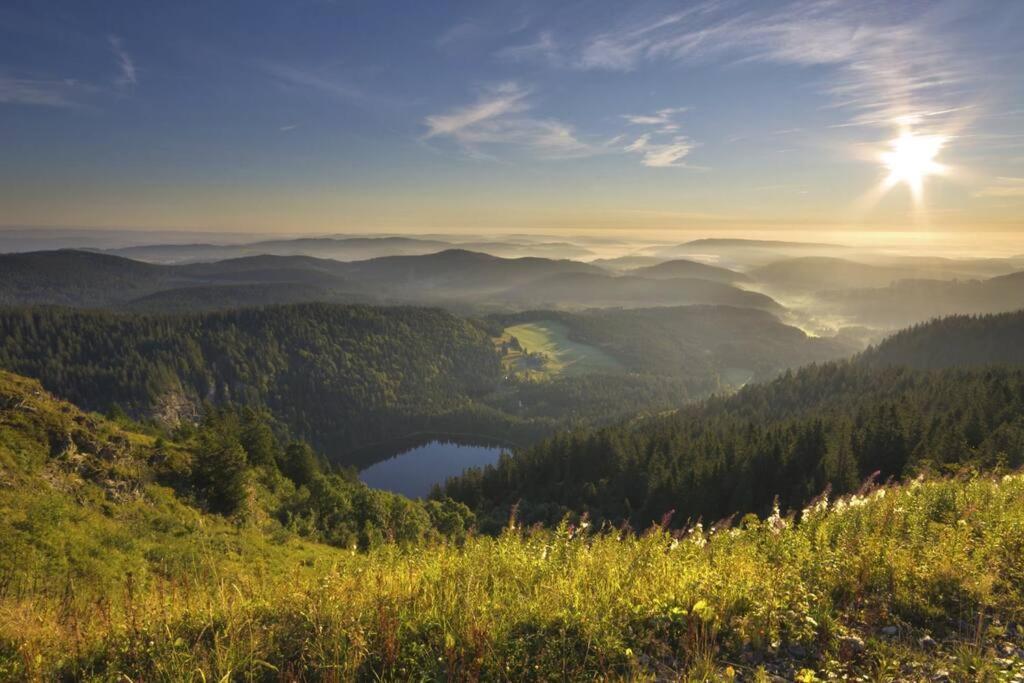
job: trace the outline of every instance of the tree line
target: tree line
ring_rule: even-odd
[[[854,491],[869,477],[901,479],[925,471],[949,472],[966,468],[1020,467],[1024,462],[1024,369],[1007,367],[926,371],[894,366],[880,369],[864,363],[844,361],[806,367],[765,384],[749,386],[732,397],[712,399],[668,415],[603,428],[562,433],[483,470],[476,469],[448,482],[442,493],[475,508],[486,526],[504,523],[513,505],[523,521],[553,522],[569,512],[589,514],[592,518],[644,528],[673,512],[676,525],[699,517],[712,521],[738,513],[768,513],[776,500],[784,508],[797,508],[829,487],[836,495]]]

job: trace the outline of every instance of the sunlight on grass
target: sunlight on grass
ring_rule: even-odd
[[[622,365],[613,357],[597,347],[571,340],[568,335],[568,329],[562,322],[544,320],[521,324],[506,328],[505,333],[518,339],[522,348],[531,353],[542,353],[548,358],[540,370],[531,369],[531,376],[581,375],[592,373],[622,371]],[[515,371],[524,372],[528,367],[520,354],[514,357],[510,357]]]
[[[1024,476],[995,480],[919,482],[809,507],[799,522],[775,515],[761,522],[747,517],[739,527],[671,533],[657,528],[639,536],[612,529],[591,531],[566,524],[550,531],[525,531],[511,526],[499,537],[472,537],[463,545],[385,546],[366,554],[328,549],[316,560],[305,545],[230,542],[226,530],[194,529],[169,546],[198,548],[185,568],[151,563],[122,578],[120,590],[111,590],[82,567],[67,567],[65,577],[29,589],[9,582],[0,600],[0,678],[113,680],[130,671],[134,680],[275,680],[279,678],[416,680],[661,678],[754,678],[763,652],[805,652],[817,655],[792,672],[800,681],[842,676],[850,670],[883,672],[887,661],[910,662],[921,656],[913,634],[948,636],[956,647],[970,648],[986,633],[1024,615],[1021,553],[1024,548]],[[857,633],[866,641],[867,653],[846,651]],[[897,624],[901,637],[878,636],[881,625]],[[38,563],[31,569],[42,580],[52,568]],[[67,544],[88,542],[73,535]],[[50,548],[51,560],[65,551]]]

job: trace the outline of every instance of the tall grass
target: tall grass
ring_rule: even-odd
[[[1007,625],[1024,620],[1024,475],[999,479],[917,482],[809,507],[799,518],[746,519],[735,527],[672,533],[656,528],[639,535],[612,529],[522,530],[512,525],[499,537],[472,537],[462,546],[386,547],[364,554],[324,548],[314,554],[282,544],[269,572],[266,563],[248,564],[244,543],[229,563],[219,547],[196,548],[192,568],[166,575],[148,570],[122,577],[118,591],[83,580],[30,589],[11,583],[0,597],[0,679],[159,680],[430,680],[757,679],[786,659],[792,678],[816,680],[859,672],[878,677],[912,659],[938,656],[917,646],[917,638],[931,633],[940,644],[945,669],[983,681],[994,665],[986,650],[993,637],[1008,638]],[[861,634],[867,645],[849,650],[850,634]],[[896,636],[880,635],[880,628],[894,626]]]

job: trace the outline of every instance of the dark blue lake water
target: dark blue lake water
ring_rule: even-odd
[[[388,490],[411,497],[425,497],[434,484],[442,483],[448,478],[459,474],[469,467],[482,467],[496,462],[503,449],[489,446],[471,446],[442,441],[432,441],[426,444],[411,448],[388,459],[376,463],[359,473],[360,479],[371,487]]]

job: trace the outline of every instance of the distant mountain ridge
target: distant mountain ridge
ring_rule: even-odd
[[[800,242],[796,241],[764,240],[736,238],[702,238],[689,241],[678,246],[683,247],[737,247],[760,248],[785,248],[789,249],[812,248],[846,248],[842,245],[833,243]]]
[[[343,261],[356,261],[386,256],[423,255],[454,248],[485,252],[493,255],[512,258],[523,256],[563,258],[579,258],[589,256],[592,252],[584,247],[566,242],[558,242],[478,240],[444,240],[419,236],[413,237],[396,236],[366,237],[323,236],[265,240],[233,244],[196,243],[190,244],[158,244],[111,248],[101,252],[154,263],[175,264],[216,261],[255,255],[308,256],[327,258]]]
[[[727,283],[748,282],[752,279],[745,274],[722,267],[685,259],[676,259],[644,267],[640,267],[628,270],[627,274],[635,276],[661,279],[670,278],[695,278]]]
[[[137,308],[152,310],[164,300],[176,311],[191,297],[202,310],[295,301],[305,292],[319,301],[397,303],[444,305],[459,308],[505,305],[533,308],[539,304],[570,307],[723,304],[781,311],[779,304],[763,294],[742,290],[727,283],[694,278],[659,279],[612,275],[597,266],[573,260],[526,257],[510,259],[462,249],[412,256],[389,256],[351,262],[305,256],[257,255],[206,263],[156,265],[100,253],[69,250],[0,255],[0,305],[54,304],[80,307]],[[155,296],[172,290],[184,290],[175,295]]]

